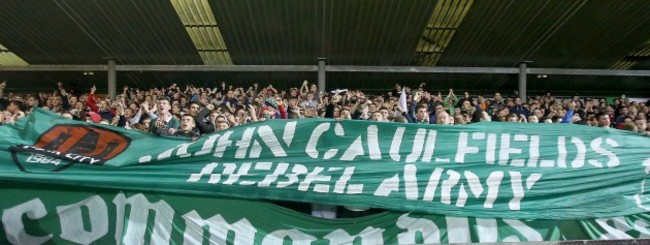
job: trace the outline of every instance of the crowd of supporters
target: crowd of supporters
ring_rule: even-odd
[[[370,95],[358,90],[346,89],[323,93],[318,90],[317,85],[304,81],[301,86],[284,90],[275,89],[272,85],[261,87],[256,82],[247,88],[229,85],[223,82],[215,87],[178,86],[174,84],[168,87],[142,89],[125,86],[115,99],[97,95],[95,86],[83,91],[69,91],[61,82],[53,93],[26,94],[14,93],[5,94],[6,82],[0,83],[0,124],[12,123],[28,114],[36,107],[55,112],[70,119],[110,125],[149,132],[156,135],[197,138],[205,134],[249,123],[267,120],[309,118],[333,118],[339,120],[367,120],[387,122],[460,125],[470,123],[490,121],[525,123],[569,123],[623,129],[650,135],[647,125],[650,114],[648,103],[629,101],[624,95],[609,103],[604,99],[581,98],[576,95],[571,98],[559,99],[549,93],[529,97],[525,104],[519,97],[505,98],[499,93],[484,95],[455,94],[451,88],[443,93],[428,91],[423,83],[417,88],[402,87],[398,84],[387,93]],[[405,93],[406,104],[400,103],[401,93]]]
[[[387,93],[370,95],[358,90],[346,89],[320,93],[316,85],[305,82],[299,87],[281,90],[271,86],[261,87],[256,83],[247,88],[234,86],[224,83],[212,88],[189,86],[181,87],[174,84],[168,87],[142,89],[126,87],[112,100],[106,96],[97,96],[95,85],[85,91],[70,91],[60,82],[54,92],[33,94],[5,93],[6,83],[0,83],[0,125],[12,123],[29,114],[36,107],[51,111],[70,119],[102,124],[107,124],[169,137],[187,137],[196,139],[202,135],[246,124],[267,120],[309,118],[332,118],[338,120],[366,120],[386,122],[459,125],[471,123],[492,121],[516,123],[569,123],[600,127],[610,127],[633,131],[646,135],[650,135],[647,125],[650,114],[650,101],[643,103],[631,101],[623,95],[610,103],[604,98],[581,98],[577,96],[560,99],[549,93],[529,97],[525,104],[519,97],[506,98],[499,93],[488,95],[471,95],[466,92],[457,96],[451,88],[444,93],[427,91],[424,83],[417,88],[402,87],[398,84]],[[281,205],[322,218],[355,217],[381,212],[380,209],[359,210],[319,204],[308,205],[300,203],[276,201]],[[407,102],[400,104],[400,96]]]

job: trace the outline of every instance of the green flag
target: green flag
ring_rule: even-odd
[[[154,137],[137,131],[67,120],[45,111],[37,110],[28,117],[15,124],[0,127],[0,178],[7,181],[130,190],[254,199],[285,200],[362,207],[376,207],[405,212],[417,212],[465,217],[518,219],[579,219],[637,215],[647,212],[650,203],[646,197],[645,183],[650,163],[650,138],[631,132],[574,125],[497,123],[481,123],[462,126],[446,126],[318,119],[296,120],[273,120],[245,125],[205,136],[194,142],[186,139]]]

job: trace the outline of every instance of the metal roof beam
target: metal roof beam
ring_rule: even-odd
[[[482,74],[519,74],[519,68],[486,67],[439,67],[417,66],[340,66],[334,65],[332,66],[327,66],[326,70],[329,72],[357,72],[380,73],[459,73]]]
[[[196,72],[314,72],[318,71],[317,65],[117,65],[116,68],[119,71],[174,71],[181,72],[179,71]]]
[[[318,65],[116,65],[116,71],[168,72],[318,72]],[[327,72],[348,72],[352,73],[356,72],[373,73],[421,73],[476,74],[519,74],[519,68],[501,67],[438,67],[416,66],[360,66],[338,65],[330,65],[325,67]],[[650,77],[650,70],[624,70],[602,69],[576,69],[554,68],[527,68],[527,74],[535,75],[539,74],[550,75],[591,76],[625,76]],[[0,65],[0,71],[108,71],[108,65]]]
[[[108,69],[107,65],[0,65],[0,71],[107,71]]]
[[[633,76],[650,77],[650,70],[623,70],[601,69],[570,69],[548,68],[528,68],[527,71],[528,74],[535,74],[558,75],[563,75],[586,76]]]

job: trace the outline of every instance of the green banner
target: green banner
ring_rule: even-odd
[[[649,224],[650,216],[642,214],[619,217],[566,221],[562,220],[527,220],[455,217],[420,213],[404,213],[392,211],[359,218],[328,220],[316,218],[261,201],[186,195],[174,195],[86,188],[82,192],[76,187],[30,184],[5,183],[0,188],[5,198],[0,199],[3,228],[0,232],[0,244],[201,244],[371,244],[418,244],[485,242],[548,241],[575,240],[650,238]]]
[[[0,178],[8,181],[108,188],[137,191],[153,191],[174,194],[196,194],[227,197],[298,201],[360,207],[377,207],[400,211],[434,213],[450,216],[521,219],[577,219],[621,216],[645,213],[650,207],[644,186],[650,166],[650,138],[631,132],[574,125],[495,123],[481,123],[464,126],[446,126],[318,119],[298,120],[275,120],[243,126],[205,136],[194,142],[187,139],[155,137],[136,131],[66,120],[48,112],[38,110],[16,124],[0,127]]]

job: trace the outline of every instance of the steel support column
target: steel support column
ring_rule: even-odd
[[[107,71],[108,75],[108,94],[112,101],[116,98],[116,63],[114,59],[108,59],[108,67]]]
[[[519,65],[519,69],[518,90],[519,98],[521,99],[522,103],[526,103],[527,93],[527,63],[529,62],[521,62]]]
[[[320,92],[325,93],[326,85],[326,66],[325,68],[326,63],[326,59],[324,58],[319,58],[318,61],[318,88]]]

